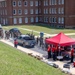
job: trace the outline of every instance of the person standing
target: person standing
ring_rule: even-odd
[[[56,49],[54,45],[52,49],[53,57],[54,62],[56,59]]]
[[[37,37],[36,40],[37,45],[38,45],[39,39],[39,37]]]
[[[49,44],[47,49],[48,53],[48,59],[51,58],[51,48]]]
[[[71,48],[71,63],[73,63],[74,55],[74,50],[75,49]]]
[[[17,47],[18,43],[16,39],[14,41],[14,47],[18,48]]]

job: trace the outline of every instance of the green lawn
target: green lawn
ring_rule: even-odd
[[[17,50],[17,49],[5,44],[1,42],[0,43],[0,75],[67,75],[63,73],[59,70],[49,66],[49,65],[46,64],[32,57],[31,57],[26,54],[22,52]]]
[[[14,25],[16,26],[12,25],[14,26],[6,26],[6,27],[10,27],[8,29],[16,27],[19,28],[25,28],[38,31],[41,32],[52,34],[56,34],[60,32],[67,33],[74,33],[75,31],[74,29],[55,29],[51,28],[48,26],[36,25]],[[22,30],[20,29],[22,33],[26,33],[28,31]],[[7,29],[8,28],[6,28],[6,29]],[[31,33],[31,32],[30,31],[30,33]],[[5,27],[5,26],[4,26],[4,27]]]

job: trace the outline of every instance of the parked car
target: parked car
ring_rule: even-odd
[[[11,35],[11,37],[15,37],[14,38],[19,36],[20,34],[21,36],[21,33],[19,29],[17,28],[13,28],[9,30],[9,31]]]
[[[32,38],[28,35],[21,35],[17,38],[18,44],[20,44],[24,47],[34,47],[36,42],[35,39]]]

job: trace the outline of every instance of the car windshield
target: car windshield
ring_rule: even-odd
[[[15,30],[19,30],[16,28],[12,29]]]
[[[23,37],[24,40],[32,40],[32,38],[28,37]]]

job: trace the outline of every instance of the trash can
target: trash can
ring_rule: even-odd
[[[40,37],[43,37],[44,35],[44,33],[42,32],[40,32]]]

